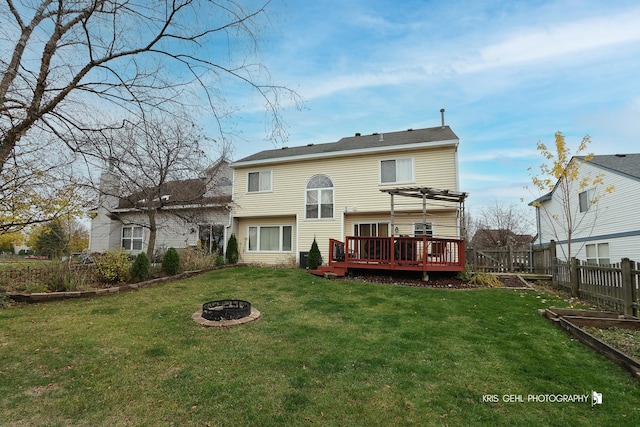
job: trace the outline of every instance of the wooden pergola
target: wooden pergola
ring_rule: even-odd
[[[422,214],[423,224],[427,224],[427,202],[428,200],[458,204],[457,210],[459,217],[460,234],[463,234],[464,226],[464,202],[469,193],[438,189],[430,187],[401,187],[403,188],[383,189],[379,191],[388,193],[390,197],[391,230],[393,231],[395,227],[395,196],[415,198],[422,200]]]

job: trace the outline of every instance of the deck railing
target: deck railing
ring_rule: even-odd
[[[346,264],[347,267],[360,268],[369,268],[417,270],[427,271],[431,270],[454,271],[463,271],[465,264],[465,240],[436,238],[424,236],[414,236],[368,237],[348,236],[344,243],[335,239],[330,239],[329,252],[329,264],[336,263]]]

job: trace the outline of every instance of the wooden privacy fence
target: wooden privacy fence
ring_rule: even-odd
[[[555,257],[555,245],[545,247],[521,246],[511,246],[503,248],[478,249],[472,248],[466,250],[466,261],[468,266],[474,271],[501,273],[511,272],[512,273],[531,273],[551,275],[553,267],[553,260]]]
[[[640,293],[639,289],[640,281],[640,264],[625,258],[619,263],[606,266],[592,264],[571,257],[570,263],[556,260],[552,277],[554,285],[569,291],[572,295],[629,315],[635,316],[640,310]]]

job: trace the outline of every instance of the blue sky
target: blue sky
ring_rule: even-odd
[[[539,140],[552,147],[555,131],[562,131],[573,147],[587,134],[593,139],[588,151],[603,154],[640,152],[640,4],[636,1],[520,1],[276,0],[268,7],[272,26],[264,29],[262,56],[274,82],[296,89],[306,102],[302,110],[287,106],[282,112],[289,135],[288,146],[335,141],[345,136],[436,126],[440,125],[440,108],[446,108],[445,121],[460,138],[459,156],[460,190],[470,193],[467,205],[472,210],[496,203],[525,205],[539,194],[523,188],[530,183],[528,167],[537,167],[543,160],[535,149]],[[243,134],[236,141],[234,159],[275,146],[264,140],[264,116],[249,107],[238,114],[238,127]]]

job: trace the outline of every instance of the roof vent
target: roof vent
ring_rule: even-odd
[[[626,154],[617,154],[614,156],[618,157],[622,157],[620,158],[625,157],[626,157]]]
[[[312,143],[307,144],[308,147],[314,146],[314,144]]]
[[[408,128],[410,129],[408,129],[406,130],[410,132],[414,130],[412,128]]]
[[[280,149],[285,150],[289,148],[286,146],[284,146]]]
[[[361,135],[361,133],[359,132],[357,133],[355,133],[355,135],[356,137],[360,137]]]
[[[442,128],[443,127],[445,127],[445,122],[444,115],[445,109],[443,108],[440,109],[441,115]]]

